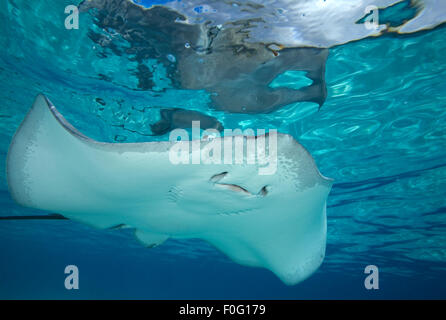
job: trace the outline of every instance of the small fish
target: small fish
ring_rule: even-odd
[[[215,129],[222,133],[224,129],[223,125],[215,118],[211,116],[196,111],[177,108],[172,108],[168,109],[160,109],[160,115],[161,119],[157,122],[151,125],[150,125],[153,135],[163,135],[175,129],[185,129],[192,128],[192,121],[199,121],[201,129],[205,130],[210,129]]]

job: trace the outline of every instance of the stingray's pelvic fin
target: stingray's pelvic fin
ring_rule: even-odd
[[[151,248],[157,247],[158,246],[167,240],[169,237],[168,235],[158,234],[139,230],[135,230],[135,235],[139,241],[143,243],[146,247]]]

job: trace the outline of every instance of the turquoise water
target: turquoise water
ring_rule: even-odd
[[[71,1],[47,1],[36,4],[17,0],[1,0],[0,5],[0,126],[0,166],[5,167],[6,153],[12,136],[38,93],[44,92],[67,119],[86,135],[101,141],[140,142],[167,138],[148,136],[149,123],[153,122],[160,106],[198,110],[217,117],[228,127],[276,128],[281,132],[292,134],[313,155],[321,173],[336,180],[328,200],[328,233],[326,259],[317,273],[299,285],[287,287],[269,271],[238,266],[208,244],[198,240],[170,240],[162,246],[150,250],[142,247],[127,230],[98,230],[71,221],[1,221],[0,226],[0,298],[341,298],[446,298],[446,129],[446,41],[446,30],[443,26],[409,35],[389,35],[361,40],[330,48],[326,67],[327,99],[322,108],[311,102],[291,104],[269,114],[250,115],[226,113],[210,109],[211,98],[204,90],[174,90],[160,65],[156,87],[150,91],[138,89],[138,82],[133,72],[138,66],[125,55],[103,50],[89,38],[89,31],[96,28],[91,15],[81,14],[79,30],[64,30],[64,9]],[[3,169],[0,178],[0,212],[1,216],[46,214],[15,205],[8,192]],[[78,264],[81,275],[81,290],[74,292],[63,288],[64,267],[69,264]],[[364,288],[364,267],[371,264],[378,265],[380,272],[380,290],[369,291]],[[126,43],[117,36],[114,40],[125,49]],[[280,80],[289,85],[290,77]]]

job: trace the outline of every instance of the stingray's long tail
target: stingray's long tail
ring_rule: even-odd
[[[69,219],[61,215],[57,214],[52,214],[48,215],[44,215],[26,216],[0,216],[0,221],[3,220],[69,220]]]

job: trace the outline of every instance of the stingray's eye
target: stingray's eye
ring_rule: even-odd
[[[269,191],[268,188],[269,190],[268,186],[265,185],[259,192],[259,195],[264,196],[266,196],[267,195]]]
[[[211,182],[216,183],[225,177],[228,173],[227,171],[213,175],[210,179]]]

